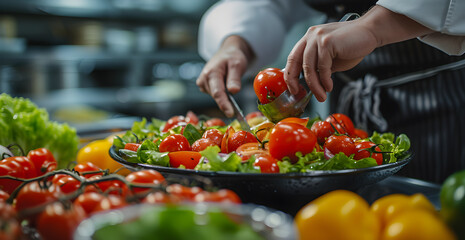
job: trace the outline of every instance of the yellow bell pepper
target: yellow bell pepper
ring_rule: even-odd
[[[297,214],[295,218],[295,223],[299,232],[300,239],[335,240],[369,240],[378,239],[380,232],[380,226],[379,221],[373,212],[369,210],[369,204],[361,197],[357,194],[346,190],[335,190],[324,195],[312,201],[301,209]]]
[[[447,226],[435,213],[418,208],[415,208],[406,210],[392,218],[387,224],[382,234],[381,239],[384,240],[455,240],[456,238],[452,231]]]
[[[108,139],[95,140],[89,143],[83,147],[78,151],[77,158],[77,164],[88,162],[92,162],[93,163],[102,169],[109,169],[110,173],[112,173],[119,169],[123,166],[112,158],[109,153],[109,149],[111,148],[112,144],[112,138],[106,138]],[[127,175],[131,172],[127,169],[122,169],[116,173],[123,175]]]
[[[388,223],[395,217],[399,214],[407,210],[414,209],[422,209],[431,213],[436,213],[435,208],[429,200],[422,194],[417,193],[410,196],[403,194],[391,194],[380,198],[373,202],[371,206],[371,210],[377,215],[381,222],[381,226],[382,228]]]

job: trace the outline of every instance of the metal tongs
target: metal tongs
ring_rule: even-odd
[[[305,109],[309,102],[313,94],[308,90],[306,90],[306,94],[297,96],[292,95],[287,89],[281,95],[271,102],[266,104],[258,104],[259,110],[272,122],[276,123],[285,118],[292,117],[300,117],[304,113]],[[347,21],[359,18],[361,16],[356,13],[347,13],[341,18],[340,22]],[[302,78],[300,80],[305,82]]]

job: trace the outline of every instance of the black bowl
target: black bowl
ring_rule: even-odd
[[[253,203],[263,205],[295,215],[300,208],[315,198],[333,190],[340,189],[355,191],[364,186],[376,183],[396,173],[413,158],[413,154],[410,152],[401,159],[394,163],[380,165],[372,167],[356,169],[336,170],[333,171],[321,170],[304,173],[267,174],[263,173],[245,173],[221,171],[217,172],[209,171],[201,171],[158,166],[154,165],[128,162],[122,158],[112,145],[110,150],[110,154],[112,158],[133,171],[144,169],[153,169],[158,171],[163,174],[166,178],[185,178],[193,180],[198,180],[199,176],[209,179],[216,187],[231,189],[237,193],[244,203]]]

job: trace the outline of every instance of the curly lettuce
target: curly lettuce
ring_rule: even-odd
[[[31,150],[43,147],[49,149],[54,155],[58,163],[58,168],[65,168],[70,162],[75,160],[78,151],[79,139],[75,129],[66,124],[62,124],[49,120],[49,115],[45,109],[40,108],[28,99],[18,97],[16,98],[4,93],[0,95],[0,130],[0,145],[18,144],[23,149],[26,154]],[[20,151],[14,154],[20,155]]]

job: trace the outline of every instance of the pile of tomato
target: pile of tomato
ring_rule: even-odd
[[[72,239],[72,235],[75,229],[82,220],[96,213],[140,203],[155,204],[163,203],[168,204],[175,204],[183,202],[214,202],[241,203],[241,199],[233,191],[225,189],[214,190],[212,186],[200,187],[178,182],[169,182],[158,172],[154,170],[143,170],[132,172],[125,176],[117,174],[110,174],[108,170],[103,170],[91,162],[77,164],[73,169],[65,169],[55,170],[56,162],[52,154],[46,149],[39,149],[30,152],[27,157],[11,157],[0,161],[0,169],[11,170],[0,174],[0,239],[20,239],[29,237],[21,225],[31,231],[35,231],[44,239]],[[14,158],[19,161],[12,164]],[[20,223],[24,221],[26,225]]]

